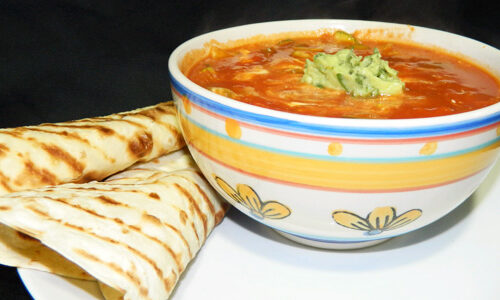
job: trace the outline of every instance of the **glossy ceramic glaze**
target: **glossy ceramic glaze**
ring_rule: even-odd
[[[431,29],[376,22],[337,20],[300,20],[255,24],[218,31],[197,37],[179,46],[172,55],[169,62],[174,99],[178,108],[181,128],[190,150],[207,179],[234,206],[257,221],[269,226],[296,241],[318,247],[341,249],[364,247],[422,227],[442,217],[470,196],[483,180],[497,159],[499,143],[500,104],[461,114],[423,119],[373,120],[326,118],[291,114],[249,105],[217,95],[194,84],[183,75],[178,66],[186,54],[213,39],[222,42],[263,34],[333,28],[351,32],[362,29],[382,29],[373,31],[447,49],[467,56],[498,74],[500,70],[500,51],[471,39]]]

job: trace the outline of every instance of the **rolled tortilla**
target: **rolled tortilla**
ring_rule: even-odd
[[[45,186],[71,182],[79,183],[103,179],[130,166],[139,161],[147,161],[183,147],[184,143],[177,124],[175,108],[171,102],[164,102],[156,105],[118,114],[61,123],[45,124],[7,129],[0,129],[0,195],[12,192]]]
[[[167,299],[187,264],[196,254],[215,225],[221,221],[227,207],[200,175],[189,155],[182,150],[144,164],[139,164],[103,182],[92,182],[84,184],[71,183],[8,194],[0,197],[0,222],[41,242],[104,284],[115,290],[107,295],[123,295],[123,299]]]

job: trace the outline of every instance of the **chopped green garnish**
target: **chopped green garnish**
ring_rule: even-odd
[[[358,40],[352,35],[346,32],[341,30],[337,30],[334,34],[334,37],[337,42],[344,43],[355,44],[359,44]]]
[[[211,74],[211,75],[215,75],[216,73],[216,72],[213,67],[212,67],[209,65],[206,66],[206,67],[201,70],[201,72],[207,72]]]
[[[289,45],[295,42],[293,41],[295,40],[289,39],[285,39],[280,41],[277,43],[277,45],[282,46]]]
[[[388,62],[382,59],[378,49],[375,48],[374,54],[365,57],[357,56],[352,49],[344,49],[339,51],[335,54],[320,53],[315,55],[313,61],[307,59],[306,62],[302,81],[315,86],[343,90],[355,97],[375,97],[381,95],[391,95],[403,93],[404,83],[397,76],[397,71],[389,67]]]
[[[339,43],[346,45],[350,45],[353,49],[358,50],[365,50],[370,49],[370,47],[363,44],[353,35],[341,30],[337,30],[334,34],[334,39]]]

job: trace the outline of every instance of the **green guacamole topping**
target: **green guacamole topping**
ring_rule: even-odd
[[[344,90],[349,94],[355,97],[375,97],[381,95],[393,95],[402,93],[405,84],[397,77],[397,71],[389,67],[388,62],[382,59],[380,53],[376,47],[373,54],[365,57],[357,56],[352,49],[343,49],[334,54],[319,53],[315,55],[313,61],[307,60],[306,61],[302,82],[307,83],[322,88],[327,88]]]

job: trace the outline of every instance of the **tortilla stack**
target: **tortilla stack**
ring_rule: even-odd
[[[93,180],[99,180],[124,169],[139,161],[146,161],[181,148],[184,144],[177,124],[175,108],[171,101],[152,106],[107,116],[60,123],[4,129],[0,129],[0,195],[12,192],[45,186],[71,182],[87,182]],[[84,272],[65,260],[52,250],[42,246],[39,241],[10,228],[0,224],[0,264],[29,267],[77,278],[91,278]]]
[[[167,299],[184,269],[200,248],[215,225],[221,221],[227,207],[201,176],[190,156],[181,150],[147,163],[139,164],[102,182],[91,182],[84,184],[70,183],[8,194],[0,197],[0,222],[42,243],[72,263],[80,273],[87,273],[101,282],[104,294],[110,299]]]
[[[101,180],[132,165],[137,162],[150,160],[183,147],[184,143],[177,124],[175,108],[171,101],[131,111],[102,117],[90,118],[75,121],[5,129],[0,129],[0,195],[12,192],[45,186],[71,182],[79,183],[94,180]]]

